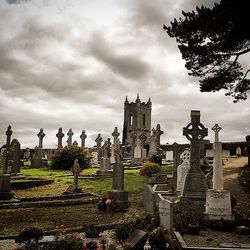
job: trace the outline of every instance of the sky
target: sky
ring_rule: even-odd
[[[197,4],[212,7],[215,1],[207,0],[87,0],[0,0],[0,145],[6,144],[6,128],[11,124],[13,132],[12,138],[18,138],[22,148],[38,146],[38,131],[43,127],[45,135],[43,142],[44,148],[54,148],[57,144],[56,133],[61,126],[64,133],[63,144],[66,145],[67,133],[70,128],[74,131],[73,139],[80,143],[81,130],[85,130],[87,135],[86,146],[94,146],[96,135],[100,132],[104,140],[110,137],[116,125],[122,137],[124,103],[125,97],[134,102],[138,92],[142,102],[151,98],[152,106],[152,128],[159,123],[164,133],[161,138],[161,144],[177,142],[182,143],[189,142],[182,134],[183,129],[190,121],[190,110],[201,110],[201,122],[209,130],[207,139],[214,141],[214,133],[211,129],[216,122],[221,126],[220,141],[245,141],[245,136],[250,134],[250,99],[234,104],[232,98],[227,96],[223,92],[209,93],[200,93],[198,79],[188,75],[175,40],[169,37],[163,29],[163,24],[169,25],[172,20],[181,16],[181,12],[194,10]],[[243,59],[245,64],[249,64],[249,55]]]

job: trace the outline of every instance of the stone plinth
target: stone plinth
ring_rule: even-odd
[[[119,210],[123,210],[127,209],[129,205],[128,198],[128,192],[121,190],[112,190],[108,192],[107,191],[107,196],[111,198],[114,197],[115,200],[117,205],[117,209]]]
[[[47,159],[35,158],[37,157],[31,159],[31,168],[44,168],[48,167],[48,161]]]
[[[234,216],[232,215],[231,202],[230,192],[226,191],[225,191],[208,190],[206,196],[206,209],[205,213],[206,215],[206,219],[211,220],[209,221],[219,220],[222,218],[225,220],[233,220]]]
[[[13,194],[11,194],[10,183],[10,175],[8,174],[3,174],[1,175],[0,176],[0,200],[8,200],[12,198],[13,196]]]
[[[108,158],[103,158],[105,157],[101,158],[100,168],[97,172],[96,170],[96,174],[100,175],[103,174],[108,174],[110,169],[110,159]]]

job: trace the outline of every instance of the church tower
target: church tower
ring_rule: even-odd
[[[134,147],[136,143],[136,140],[139,139],[142,141],[142,144],[147,143],[145,144],[149,143],[149,140],[151,132],[151,114],[152,104],[150,100],[150,97],[147,103],[141,101],[138,93],[135,102],[134,102],[129,103],[127,96],[124,103],[124,117],[123,136],[123,140],[122,142],[124,146],[126,140],[129,145],[133,146]]]

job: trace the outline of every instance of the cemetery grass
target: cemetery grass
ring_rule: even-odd
[[[80,205],[59,207],[11,209],[2,210],[0,214],[0,235],[19,234],[24,228],[37,227],[43,230],[53,230],[58,228],[62,229],[76,227],[89,224],[95,224],[112,223],[120,219],[125,213],[106,214],[97,209],[97,204],[86,204]],[[38,177],[53,179],[54,183],[44,186],[31,188],[24,190],[13,190],[14,196],[17,197],[31,197],[51,195],[60,195],[67,189],[69,185],[73,183],[73,179],[57,176],[70,173],[68,171],[36,169],[23,169],[21,172],[27,176]],[[131,207],[138,208],[142,208],[143,191],[145,183],[148,181],[148,177],[139,175],[139,170],[126,170],[124,176],[125,190],[129,192],[129,200],[131,203]],[[101,179],[91,180],[79,179],[79,185],[85,192],[92,192],[101,196],[105,195],[106,192],[111,189],[112,183],[112,178],[103,178]],[[91,174],[95,173],[97,169],[90,168],[90,169],[83,170],[83,174]]]

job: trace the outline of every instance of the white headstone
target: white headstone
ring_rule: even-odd
[[[140,158],[138,159],[142,158],[142,153],[141,140],[139,139],[137,139],[135,148],[134,149],[134,158]]]
[[[173,161],[173,151],[166,151],[166,161]]]
[[[190,169],[190,149],[186,149],[181,153],[180,157],[183,161],[182,164],[177,167],[177,186],[176,190],[181,196],[183,193],[183,191],[185,183],[186,177]]]

